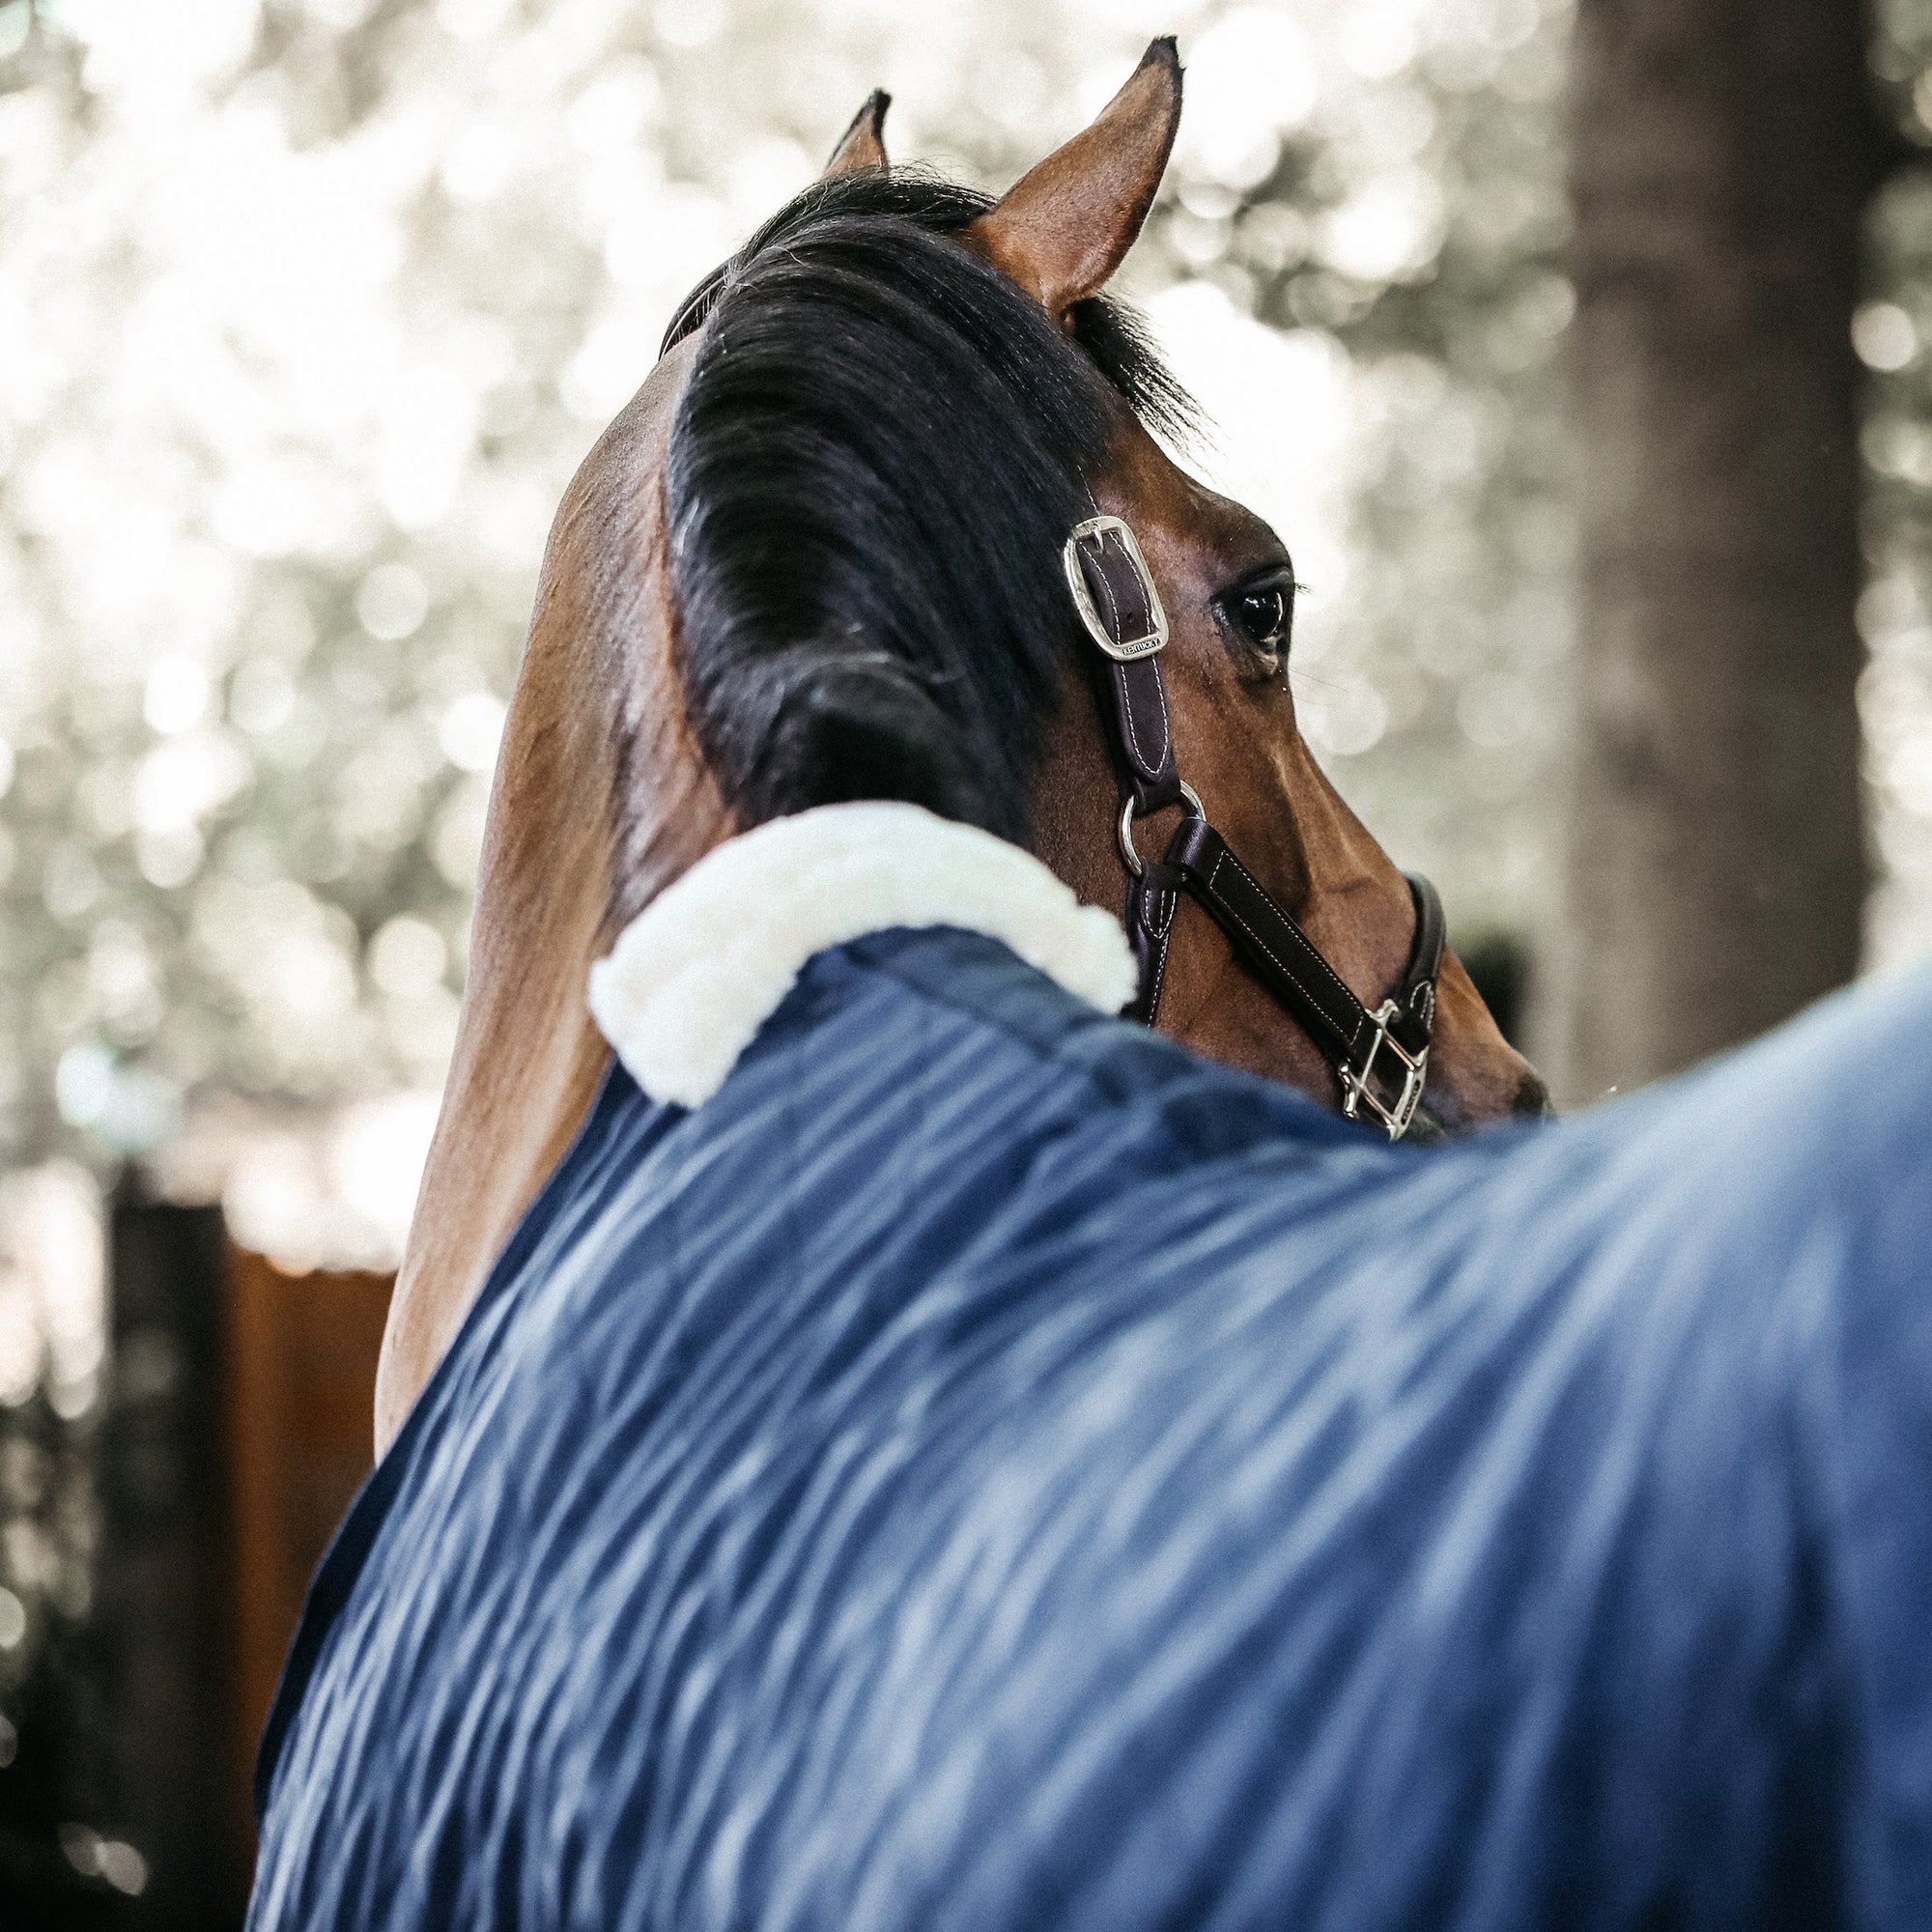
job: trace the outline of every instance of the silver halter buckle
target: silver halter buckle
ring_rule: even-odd
[[[1084,625],[1099,649],[1122,664],[1151,656],[1162,649],[1169,638],[1169,624],[1154,582],[1130,526],[1121,518],[1100,514],[1074,526],[1062,552],[1065,578]],[[1118,534],[1121,549],[1140,579],[1151,626],[1142,637],[1117,639],[1096,607],[1080,562],[1079,547],[1083,539],[1097,540],[1103,549],[1109,537]]]
[[[1343,1112],[1350,1121],[1360,1119],[1363,1107],[1384,1126],[1391,1142],[1404,1138],[1420,1103],[1426,1083],[1429,1049],[1426,1045],[1412,1057],[1390,1033],[1390,1025],[1403,1012],[1394,1000],[1388,1000],[1371,1016],[1376,1030],[1358,1068],[1345,1065],[1338,1071],[1343,1093]],[[1385,1047],[1401,1067],[1400,1089],[1392,1103],[1386,1102],[1369,1084],[1378,1072],[1378,1061]],[[1395,1069],[1389,1068],[1388,1077],[1393,1080]]]

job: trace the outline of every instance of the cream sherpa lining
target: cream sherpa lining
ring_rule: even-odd
[[[766,823],[717,847],[659,895],[620,935],[611,954],[590,969],[590,1011],[629,1071],[652,1097],[696,1108],[716,1093],[808,960],[820,951],[887,927],[956,926],[992,936],[1070,993],[1106,1012],[1118,1011],[1136,991],[1136,966],[1120,923],[1103,909],[1079,905],[1070,890],[1032,855],[989,834],[902,803],[869,802],[828,806]]]

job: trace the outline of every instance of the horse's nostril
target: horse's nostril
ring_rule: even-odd
[[[1545,1117],[1553,1114],[1548,1087],[1544,1080],[1533,1072],[1526,1072],[1520,1081],[1512,1104],[1512,1112],[1518,1116],[1532,1117]]]

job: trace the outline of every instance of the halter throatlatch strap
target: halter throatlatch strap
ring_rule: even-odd
[[[1424,1088],[1445,929],[1439,896],[1425,878],[1407,874],[1416,922],[1408,960],[1394,992],[1374,1012],[1365,1008],[1293,919],[1264,888],[1208,820],[1199,799],[1179,776],[1158,654],[1167,641],[1168,626],[1155,584],[1130,528],[1119,518],[1094,517],[1071,531],[1063,555],[1068,583],[1087,633],[1102,654],[1096,665],[1100,708],[1123,791],[1119,848],[1130,877],[1126,924],[1140,968],[1140,990],[1126,1015],[1151,1026],[1158,1015],[1176,911],[1184,892],[1213,917],[1245,965],[1298,1022],[1337,1073],[1347,1117],[1374,1121],[1398,1140],[1411,1123]],[[1189,808],[1160,862],[1142,862],[1131,840],[1132,819],[1177,803]]]

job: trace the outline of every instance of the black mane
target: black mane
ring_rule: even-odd
[[[721,789],[745,825],[843,799],[905,799],[1023,843],[1042,724],[1066,674],[1077,633],[1059,560],[1065,531],[1090,511],[1086,481],[1104,462],[1122,396],[1156,429],[1182,430],[1190,408],[1128,314],[1103,298],[1079,304],[1071,342],[1029,296],[949,237],[989,207],[987,198],[913,170],[821,182],[798,196],[685,303],[666,342],[705,329],[673,426],[666,481],[687,697],[694,728]]]

